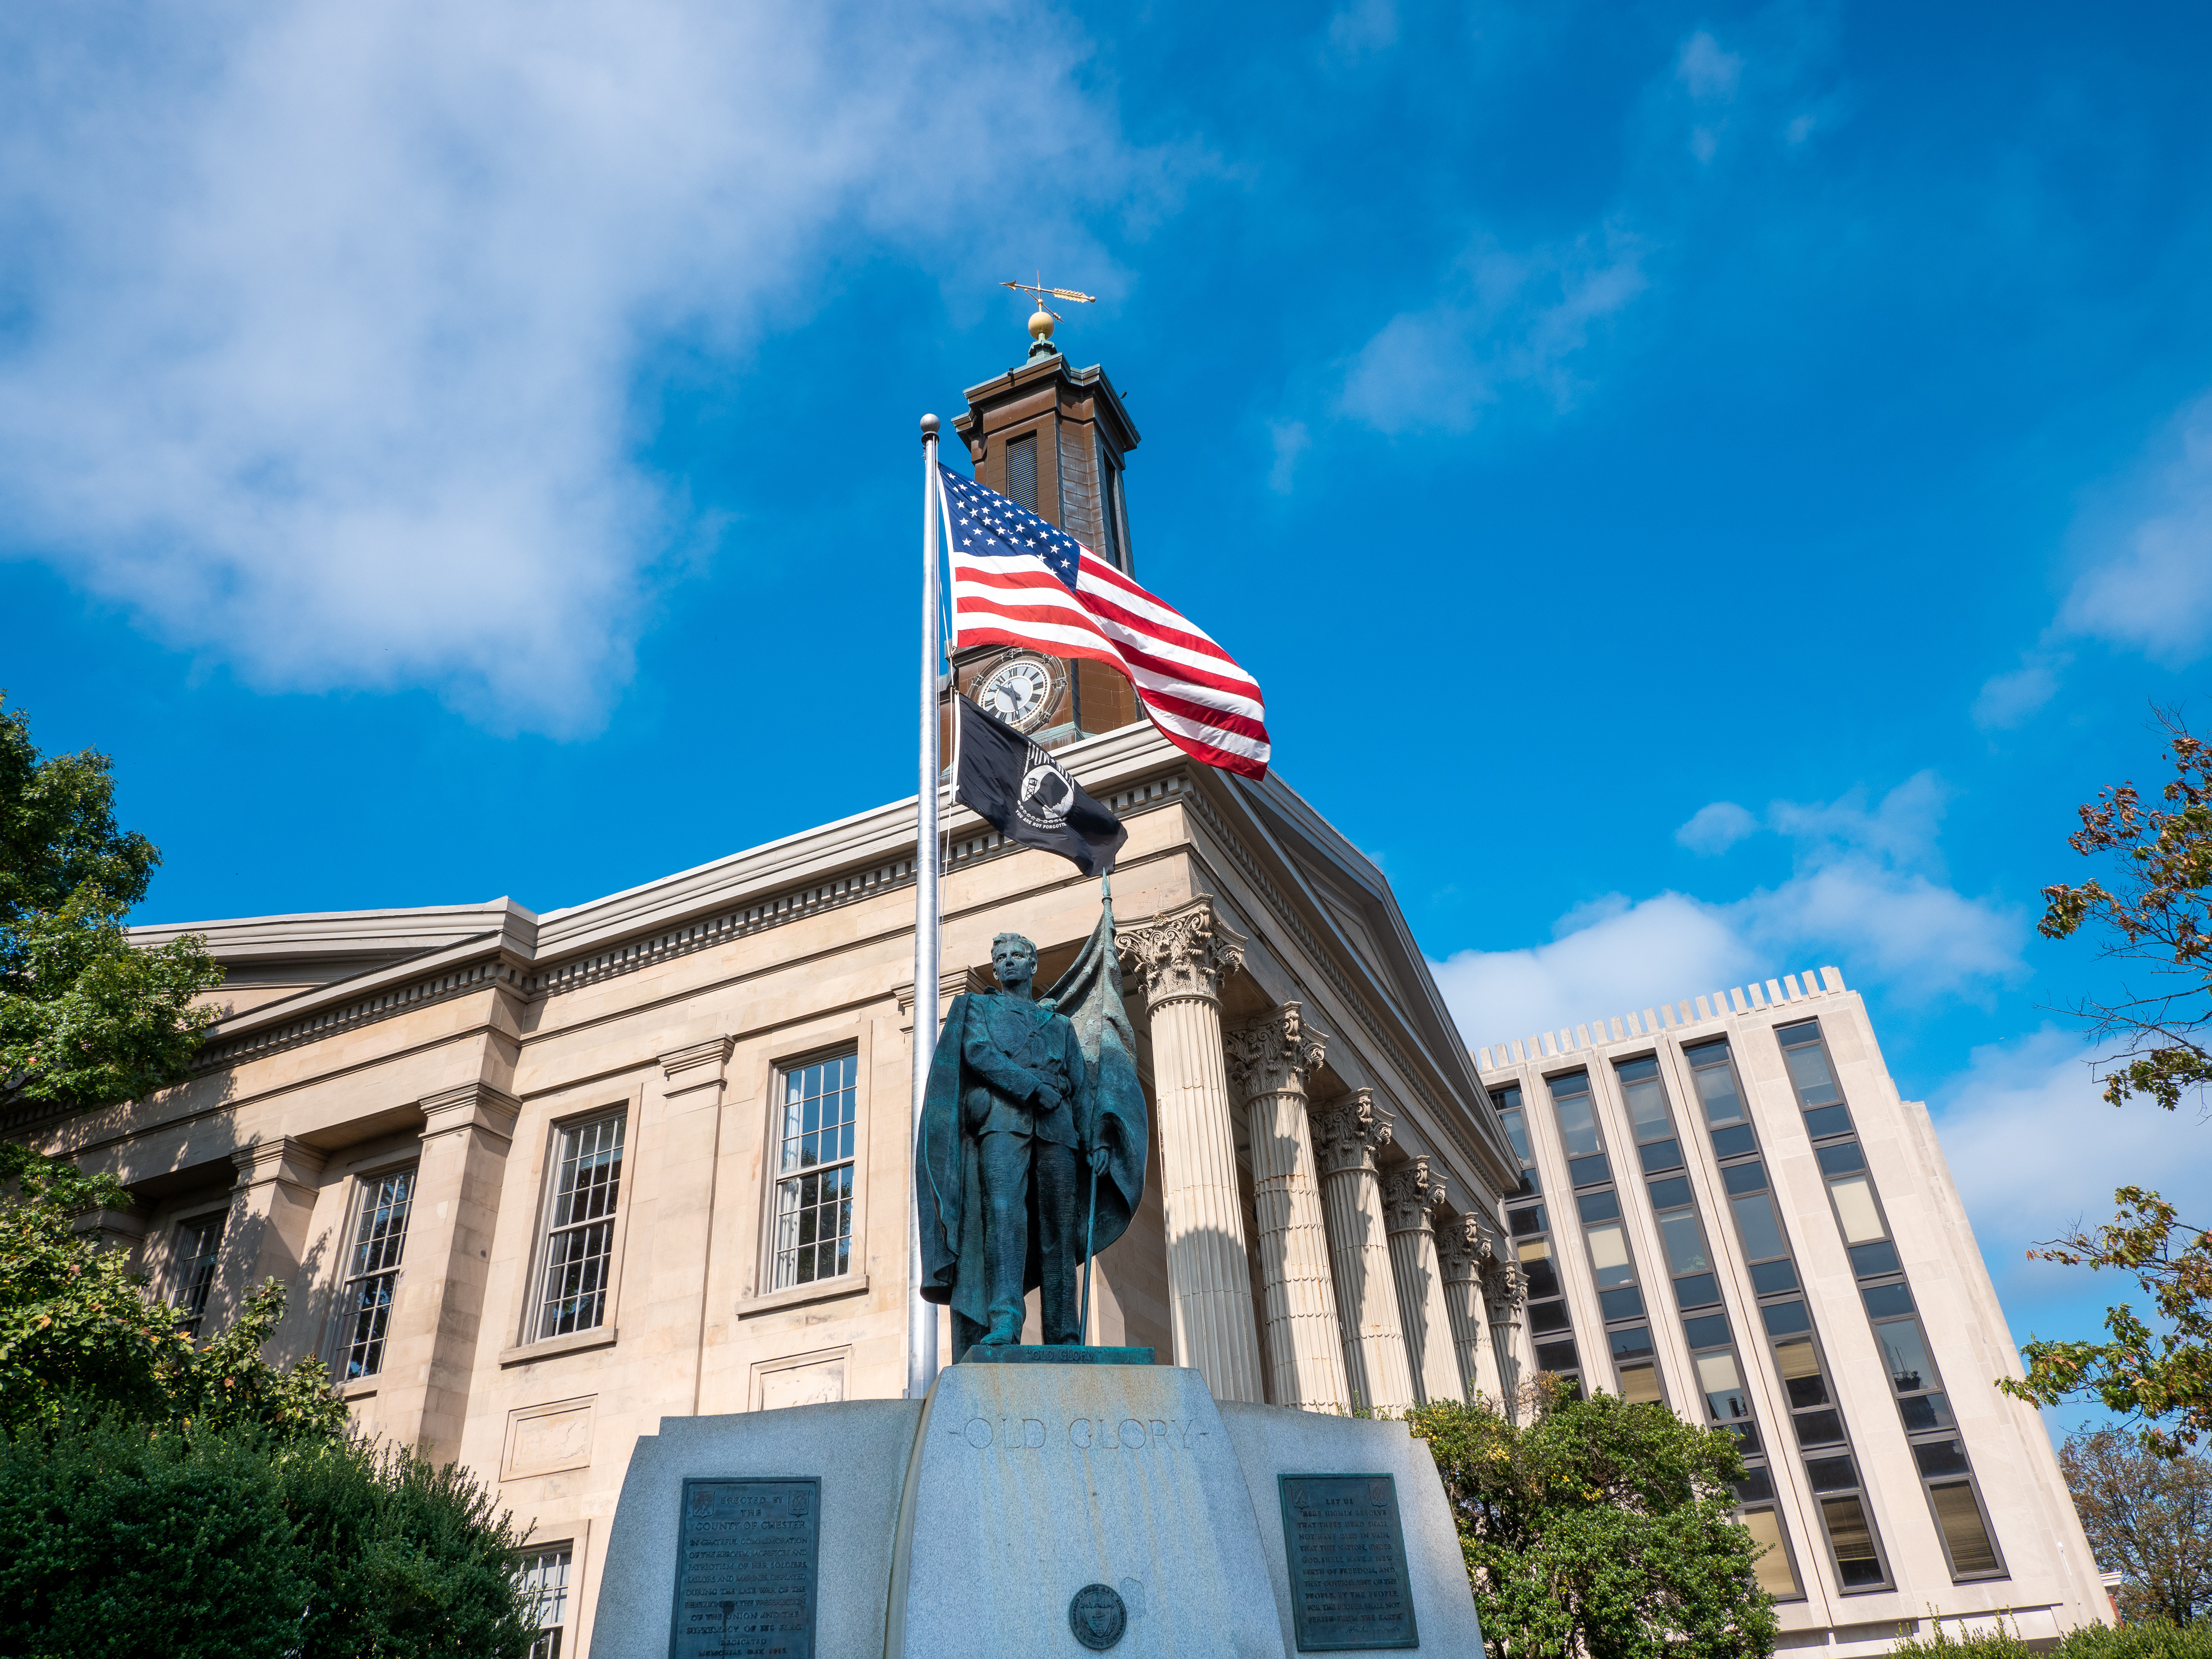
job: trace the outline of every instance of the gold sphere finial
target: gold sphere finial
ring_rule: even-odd
[[[1055,325],[1055,319],[1053,313],[1046,310],[1041,307],[1029,318],[1027,327],[1033,339],[1041,342],[1050,339]]]
[[[1028,329],[1033,341],[1029,355],[1031,359],[1059,352],[1051,338],[1058,316],[1045,303],[1048,295],[1077,303],[1095,303],[1095,297],[1070,289],[1042,286],[1041,280],[1033,285],[1008,281],[1001,284],[1009,289],[1033,295],[1036,307],[1028,321]]]

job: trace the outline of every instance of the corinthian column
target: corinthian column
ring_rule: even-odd
[[[1383,1182],[1388,1240],[1414,1385],[1421,1401],[1462,1398],[1451,1347],[1450,1322],[1442,1284],[1431,1212],[1445,1201],[1445,1182],[1421,1157],[1392,1173]]]
[[[1363,1087],[1315,1115],[1313,1127],[1347,1381],[1356,1403],[1378,1412],[1402,1413],[1416,1402],[1385,1233],[1385,1215],[1374,1157],[1392,1137],[1389,1121],[1374,1104],[1372,1090]]]
[[[1221,981],[1241,967],[1243,939],[1218,921],[1210,897],[1201,897],[1117,933],[1117,947],[1141,975],[1150,1024],[1159,1122],[1161,1169],[1175,1362],[1199,1369],[1215,1398],[1259,1402],[1264,1396],[1237,1177],[1233,1119],[1227,1089],[1218,994]]]
[[[1307,1080],[1322,1062],[1325,1038],[1304,1024],[1301,1004],[1292,1002],[1230,1035],[1226,1048],[1231,1078],[1245,1098],[1250,1137],[1258,1247],[1274,1404],[1341,1413],[1351,1404],[1340,1347],[1340,1332],[1321,1199],[1307,1118]]]
[[[1483,1385],[1481,1355],[1485,1308],[1478,1277],[1486,1252],[1480,1224],[1473,1214],[1444,1217],[1437,1229],[1437,1252],[1452,1342],[1463,1398],[1472,1400],[1478,1391],[1496,1395]]]
[[[1518,1341],[1522,1310],[1526,1300],[1526,1281],[1520,1267],[1494,1250],[1481,1277],[1491,1340],[1490,1349],[1503,1407],[1509,1421],[1516,1420],[1520,1378]]]

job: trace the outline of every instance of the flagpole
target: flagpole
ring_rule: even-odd
[[[915,857],[916,886],[910,1145],[918,1147],[922,1111],[939,1030],[939,935],[938,800],[939,785],[938,460],[939,418],[928,413],[921,421],[925,469],[922,534],[923,573],[920,683],[918,816]],[[919,1199],[910,1178],[909,1273],[907,1398],[924,1399],[938,1372],[939,1321],[936,1305],[924,1300]]]

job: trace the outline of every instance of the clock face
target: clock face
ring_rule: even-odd
[[[1046,665],[1034,659],[1018,658],[1005,662],[990,672],[976,690],[975,700],[981,708],[1017,729],[1027,732],[1041,723],[1052,702],[1053,676]]]

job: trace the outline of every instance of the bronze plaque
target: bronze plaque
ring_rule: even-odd
[[[670,1659],[814,1659],[820,1524],[820,1480],[815,1477],[689,1479],[684,1481]]]
[[[1301,1653],[1419,1647],[1419,1639],[1394,1479],[1387,1474],[1283,1474],[1278,1480],[1297,1644]]]

